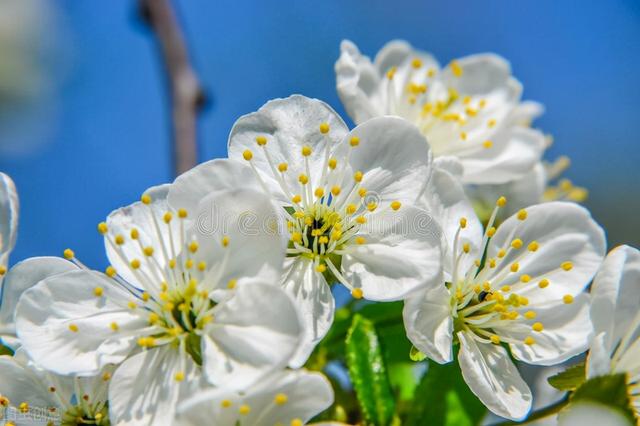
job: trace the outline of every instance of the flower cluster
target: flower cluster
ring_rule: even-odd
[[[412,347],[401,362],[429,359],[430,370],[412,369],[428,378],[437,374],[437,364],[455,363],[470,392],[492,413],[517,421],[528,416],[534,396],[516,364],[557,365],[589,350],[588,359],[571,390],[573,405],[559,420],[582,418],[580,394],[595,381],[622,376],[625,393],[632,418],[640,414],[640,252],[627,246],[615,249],[606,257],[605,232],[579,204],[586,192],[565,180],[550,184],[567,166],[566,158],[547,164],[541,159],[550,139],[530,125],[543,108],[520,99],[522,89],[505,60],[495,55],[477,55],[459,59],[442,68],[432,56],[399,41],[388,43],[372,61],[346,40],[335,67],[338,93],[356,126],[351,130],[329,104],[299,95],[269,101],[259,110],[239,118],[229,133],[228,158],[201,163],[169,184],[148,188],[136,203],[114,210],[98,227],[110,265],[103,271],[90,270],[70,248],[62,258],[44,257],[26,259],[7,270],[8,256],[16,241],[18,198],[10,178],[0,173],[0,336],[7,355],[0,357],[0,417],[6,424],[103,425],[304,425],[311,421],[362,422],[384,426],[405,421],[405,413],[384,398],[392,397],[373,320],[362,319],[367,307],[403,303],[401,314],[386,319]],[[333,394],[346,370],[355,392],[355,402]],[[345,321],[354,318],[344,340]]]

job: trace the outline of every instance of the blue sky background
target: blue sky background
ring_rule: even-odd
[[[581,1],[523,0],[486,0],[481,2],[352,0],[243,2],[228,0],[184,0],[175,2],[188,37],[195,68],[214,101],[200,120],[200,160],[225,156],[227,135],[236,118],[257,108],[267,100],[296,93],[321,98],[343,113],[334,88],[333,62],[337,59],[340,39],[350,38],[371,56],[389,39],[402,38],[435,54],[442,63],[467,54],[492,51],[507,57],[525,88],[525,98],[542,102],[548,111],[536,124],[556,137],[549,158],[566,153],[574,161],[567,177],[590,189],[589,209],[608,230],[611,243],[640,243],[639,139],[640,99],[640,2],[633,0]],[[101,240],[94,228],[111,210],[134,201],[147,186],[173,180],[167,100],[162,71],[150,34],[136,19],[134,1],[93,2],[65,0],[59,2],[66,38],[66,77],[53,104],[56,120],[40,149],[28,155],[0,158],[0,169],[13,177],[19,189],[22,203],[19,241],[12,261],[38,255],[58,255],[69,245],[85,263],[97,268],[106,265]]]

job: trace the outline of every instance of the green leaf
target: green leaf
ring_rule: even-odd
[[[413,346],[412,345],[409,356],[411,360],[417,362],[422,361],[426,359],[426,355]]]
[[[14,353],[13,350],[8,347],[1,344],[0,345],[0,356],[5,355],[13,356]]]
[[[349,374],[359,402],[362,412],[367,423],[378,426],[385,426],[390,424],[394,414],[395,406],[394,397],[392,393],[378,337],[372,321],[359,314],[355,314],[346,338],[346,357]]]
[[[427,372],[416,390],[412,408],[404,425],[411,426],[472,426],[480,424],[486,413],[486,408],[469,389],[464,380],[457,362],[441,365],[429,360]]]
[[[586,401],[601,403],[616,409],[631,421],[632,425],[636,423],[634,412],[631,408],[631,403],[628,391],[626,374],[616,374],[612,375],[596,377],[587,381],[575,391],[571,399],[571,403]]]
[[[570,367],[563,371],[547,379],[548,383],[555,388],[561,391],[573,391],[582,385],[586,381],[585,362],[580,363]]]

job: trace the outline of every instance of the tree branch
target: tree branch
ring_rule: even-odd
[[[197,131],[197,113],[204,104],[205,97],[197,77],[191,66],[184,38],[169,0],[140,0],[141,13],[147,20],[154,32],[167,74],[167,78],[171,93],[171,103],[173,127],[174,155],[175,173],[179,174],[195,166],[197,161],[197,149],[196,145]]]

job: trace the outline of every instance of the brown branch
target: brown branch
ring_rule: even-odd
[[[172,8],[170,0],[140,0],[141,13],[147,20],[154,32],[167,74],[167,78],[171,93],[171,104],[173,124],[174,158],[175,173],[179,174],[195,166],[197,161],[197,150],[196,146],[197,130],[197,114],[204,103],[204,95],[197,77],[190,64],[184,37],[180,29],[177,18]]]

